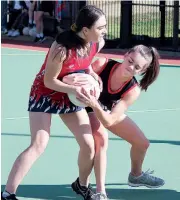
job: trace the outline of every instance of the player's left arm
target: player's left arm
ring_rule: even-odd
[[[104,111],[99,104],[94,104],[96,105],[92,107],[96,115],[103,125],[107,128],[111,127],[113,124],[117,124],[116,123],[120,118],[127,110],[138,98],[140,94],[140,88],[137,86],[136,86],[126,94],[125,95],[112,109],[110,113]]]

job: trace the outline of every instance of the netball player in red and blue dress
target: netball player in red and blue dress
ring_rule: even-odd
[[[97,52],[103,47],[104,43],[103,37],[106,32],[106,19],[104,13],[99,9],[94,6],[85,6],[79,13],[75,23],[70,30],[59,34],[49,50],[42,67],[40,71],[37,75],[32,86],[29,99],[29,104],[28,108],[31,134],[31,143],[29,147],[19,155],[15,162],[11,171],[4,191],[1,196],[2,199],[17,199],[15,194],[18,186],[19,185],[34,163],[44,151],[48,143],[50,135],[51,117],[52,114],[59,114],[62,120],[75,136],[80,148],[78,160],[79,172],[79,176],[72,186],[74,191],[89,200],[97,198],[95,197],[89,184],[89,177],[95,162],[98,166],[99,159],[95,154],[95,146],[90,123],[88,115],[85,109],[74,105],[69,101],[67,93],[81,94],[81,87],[73,86],[63,83],[62,80],[63,76],[76,71],[82,70],[89,73],[96,79],[98,79],[98,75],[94,73],[90,66],[92,60]],[[97,169],[95,174],[99,173],[98,168]]]

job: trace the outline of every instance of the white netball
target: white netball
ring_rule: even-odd
[[[98,99],[100,95],[100,89],[98,81],[95,80],[91,75],[87,74],[82,74],[87,77],[89,83],[86,85],[84,85],[85,89],[87,89],[87,90],[90,94],[91,89],[92,90],[94,91],[95,89],[96,95],[96,99]],[[68,93],[69,100],[75,105],[78,106],[83,107],[85,107],[88,106],[78,100],[76,97],[76,95],[72,93]]]

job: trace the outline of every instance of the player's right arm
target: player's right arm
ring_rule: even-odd
[[[63,63],[66,58],[66,53],[67,51],[65,47],[63,47],[56,42],[54,42],[51,47],[50,50],[47,60],[46,66],[45,68],[44,83],[46,87],[59,92],[68,93],[76,93],[77,86],[69,85],[65,83],[64,83],[58,79],[58,77],[62,69]]]

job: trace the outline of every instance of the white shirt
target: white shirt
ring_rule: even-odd
[[[15,0],[14,9],[19,10],[21,9],[21,6],[19,0]]]

